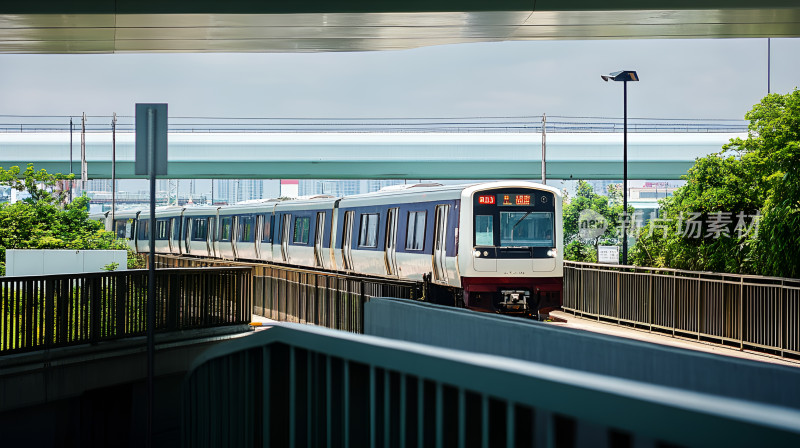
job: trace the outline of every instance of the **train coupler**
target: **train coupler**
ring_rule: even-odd
[[[507,314],[531,314],[530,301],[530,291],[526,290],[501,290],[502,301],[497,304],[497,308],[500,313]]]

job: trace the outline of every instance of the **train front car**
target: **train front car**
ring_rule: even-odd
[[[473,310],[530,316],[534,317],[561,305],[563,269],[563,239],[561,219],[562,208],[560,192],[556,189],[535,183],[515,182],[498,182],[489,186],[485,184],[465,189],[462,193],[461,232],[459,239],[459,263],[465,306]]]

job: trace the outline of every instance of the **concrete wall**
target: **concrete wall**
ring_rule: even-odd
[[[83,250],[21,249],[6,249],[6,276],[23,276],[34,275],[67,274],[90,272],[103,272],[103,267],[111,263],[118,263],[117,270],[127,270],[127,252],[123,250]]]
[[[461,350],[497,355],[695,391],[791,407],[800,409],[800,368],[796,368],[699,352],[572,329],[556,327],[550,324],[398,299],[373,299],[365,305],[365,333],[372,335],[422,343]]]

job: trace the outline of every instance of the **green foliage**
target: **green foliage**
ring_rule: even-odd
[[[584,262],[597,262],[597,251],[595,247],[577,240],[574,240],[565,246],[564,259],[573,261]]]
[[[103,230],[102,223],[88,219],[88,204],[90,200],[87,196],[78,197],[68,204],[64,204],[65,194],[57,189],[60,180],[70,179],[73,175],[49,174],[44,170],[34,171],[32,163],[21,175],[19,167],[14,166],[7,170],[0,167],[0,183],[22,191],[26,191],[32,196],[12,204],[0,204],[0,262],[5,262],[5,248],[20,249],[73,249],[78,250],[101,249],[117,249],[128,250],[129,259],[133,255],[124,240],[117,239],[113,233]]]
[[[102,270],[110,272],[117,270],[118,266],[119,268],[119,263],[113,262],[103,266]]]
[[[744,116],[750,121],[748,137],[732,139],[719,153],[698,159],[685,178],[688,182],[671,197],[661,201],[662,216],[667,220],[666,229],[643,228],[637,247],[631,252],[634,263],[642,265],[723,272],[744,273],[800,278],[800,193],[800,91],[796,90],[785,95],[770,94]],[[727,232],[716,238],[704,230],[702,238],[688,238],[677,223],[694,213],[707,220],[719,212],[730,212],[730,224]],[[762,215],[756,231],[743,232],[736,228],[742,225],[752,226],[754,222],[741,219],[758,213]]]
[[[582,180],[578,184],[576,194],[563,209],[564,243],[565,248],[564,259],[575,261],[596,261],[597,255],[597,246],[601,244],[617,244],[620,239],[616,232],[621,226],[623,209],[622,202],[622,186],[609,185],[609,197],[596,194],[590,184]],[[629,206],[628,211],[629,215],[633,214],[634,208]],[[584,226],[583,233],[580,226]]]

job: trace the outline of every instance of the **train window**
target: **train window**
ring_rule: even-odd
[[[426,211],[420,211],[416,212],[408,212],[408,220],[406,240],[406,244],[405,246],[406,250],[423,250],[424,246],[426,221]]]
[[[271,215],[264,215],[263,223],[263,227],[262,242],[270,242],[271,238],[271,232],[272,222],[275,216]]]
[[[253,242],[255,237],[254,235],[255,233],[254,218],[251,216],[239,216],[239,231],[238,240],[242,242]]]
[[[476,215],[475,220],[475,246],[494,246],[493,216],[491,215]]]
[[[207,237],[208,226],[207,225],[207,218],[194,218],[192,225],[192,232],[191,239],[194,241],[205,241]]]
[[[230,216],[220,218],[220,241],[226,241],[226,242],[231,240],[232,224],[232,217]]]
[[[361,218],[359,240],[359,247],[377,247],[377,239],[379,219],[379,214],[362,214]]]
[[[552,247],[554,244],[553,233],[553,212],[512,211],[514,212],[500,212],[500,245],[505,246]]]
[[[309,217],[297,217],[295,220],[293,238],[293,243],[302,244],[308,244],[309,239],[310,219]]]
[[[156,235],[155,240],[168,240],[169,231],[168,233],[169,226],[169,221],[165,219],[161,220],[156,220]]]
[[[126,220],[118,220],[116,221],[115,222],[115,231],[117,238],[128,238],[130,237],[129,233],[127,234],[126,235],[126,230],[128,227],[128,221]]]

